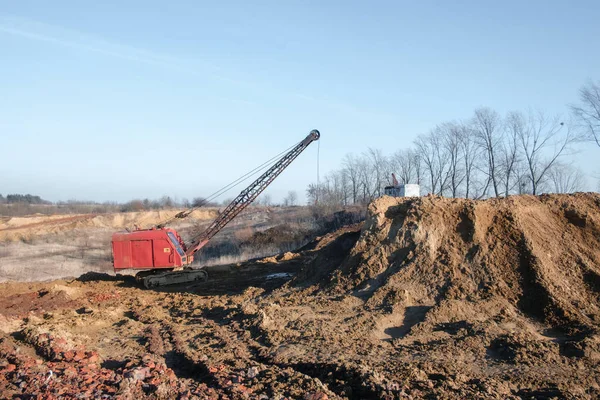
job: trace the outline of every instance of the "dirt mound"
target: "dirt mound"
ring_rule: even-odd
[[[404,200],[385,197],[372,203],[360,238],[341,267],[329,277],[330,286],[336,291],[351,290],[366,298],[371,307],[429,307],[419,318],[442,321],[452,318],[488,318],[502,313],[517,313],[573,334],[594,330],[600,325],[600,195],[596,194],[522,196],[482,201],[428,197]]]

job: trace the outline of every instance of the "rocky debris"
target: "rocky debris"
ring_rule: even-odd
[[[328,400],[328,395],[322,392],[310,392],[312,393],[308,393],[304,396],[304,400]]]
[[[143,356],[141,361],[130,360],[122,367],[110,369],[101,366],[97,353],[90,351],[74,351],[56,352],[50,360],[37,359],[20,353],[17,346],[10,346],[10,340],[2,339],[0,346],[0,357],[8,360],[0,365],[0,387],[4,388],[2,392],[2,397],[27,395],[47,399],[70,398],[111,398],[115,396],[124,396],[128,398],[154,397],[159,398],[174,398],[183,393],[187,393],[191,396],[216,396],[216,392],[202,384],[188,384],[177,379],[175,373],[162,362],[149,355]],[[39,341],[44,342],[50,340],[42,335]],[[53,347],[61,345],[59,340]]]
[[[257,367],[250,367],[247,372],[247,376],[249,379],[253,379],[254,378],[258,375],[259,371]]]

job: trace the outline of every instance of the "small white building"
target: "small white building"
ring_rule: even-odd
[[[417,184],[399,184],[392,186],[385,186],[384,191],[385,195],[396,197],[420,197],[420,186]]]

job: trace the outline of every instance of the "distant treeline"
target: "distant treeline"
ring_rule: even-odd
[[[191,200],[174,198],[168,196],[164,196],[159,199],[135,199],[124,203],[116,202],[103,202],[72,200],[55,202],[51,202],[43,199],[39,196],[28,194],[12,194],[4,196],[0,194],[0,216],[21,216],[35,214],[44,214],[48,215],[57,214],[77,214],[92,213],[96,214],[137,211],[169,209],[173,208],[208,207],[218,206],[219,204],[211,201],[206,202],[204,198],[198,197]],[[228,203],[230,200],[224,200]]]
[[[195,198],[191,201],[185,198],[181,200],[176,198],[174,199],[169,196],[164,196],[159,199],[135,199],[124,203],[114,202],[107,202],[85,201],[76,200],[60,201],[54,203],[43,199],[39,196],[28,194],[10,194],[5,197],[0,193],[0,204],[7,204],[54,205],[62,207],[75,206],[99,206],[120,207],[124,211],[133,211],[172,208],[184,208],[204,206],[217,206],[216,201],[208,202],[202,197]]]
[[[207,202],[204,198],[200,197],[195,198],[191,201],[185,198],[180,200],[176,198],[172,198],[169,196],[164,196],[157,200],[147,199],[149,198],[141,199],[135,199],[120,205],[120,211],[125,212],[131,211],[154,210],[173,208],[185,208],[206,206],[207,207],[220,205],[218,203],[210,201]]]
[[[28,194],[22,195],[24,194],[9,194],[5,197],[0,193],[0,204],[13,204],[17,203],[26,204],[50,204],[52,203],[43,199],[39,196]]]

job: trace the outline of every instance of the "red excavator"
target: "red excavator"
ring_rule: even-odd
[[[173,219],[149,229],[136,229],[132,231],[113,233],[112,240],[113,264],[115,272],[126,270],[139,270],[136,279],[144,284],[147,288],[179,283],[204,280],[208,278],[207,272],[202,269],[193,269],[189,267],[194,259],[194,254],[207,244],[210,240],[253,201],[294,159],[314,141],[319,140],[320,134],[318,130],[312,130],[307,137],[282,156],[265,172],[240,193],[217,217],[204,231],[191,239],[189,243],[185,243],[180,235],[173,229],[164,226],[176,218],[186,218],[195,208],[178,213]]]

